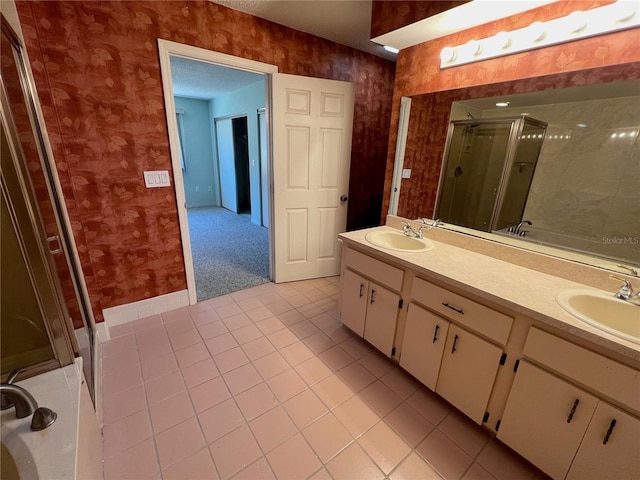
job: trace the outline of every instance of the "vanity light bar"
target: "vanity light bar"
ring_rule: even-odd
[[[576,11],[564,17],[544,22],[535,22],[527,27],[509,32],[500,32],[493,36],[478,40],[473,40],[462,45],[442,48],[440,69],[447,68],[553,45],[636,27],[640,26],[639,4],[635,1],[625,0],[620,0],[615,3],[586,11]]]

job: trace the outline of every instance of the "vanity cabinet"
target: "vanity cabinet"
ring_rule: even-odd
[[[433,391],[435,390],[450,323],[439,316],[434,314],[414,303],[409,304],[400,360],[400,366]]]
[[[348,248],[345,257],[345,264],[347,268],[343,271],[341,301],[341,322],[357,334],[363,337],[388,357],[392,355],[398,314],[401,298],[399,292],[402,286],[403,271],[378,260]],[[372,281],[373,278],[381,280]]]
[[[615,398],[633,411],[637,408],[640,372],[625,366],[535,328],[531,328],[523,352],[526,359],[521,360],[501,419],[497,437],[553,478],[616,480],[640,478],[640,420],[631,414],[608,403],[603,397]],[[631,396],[615,395],[622,390],[632,392]]]
[[[400,364],[428,387],[437,392],[478,424],[482,423],[503,353],[502,348],[472,332],[483,334],[499,344],[504,344],[507,340],[513,319],[508,316],[420,278],[415,278],[412,286],[411,297],[400,358]],[[429,309],[422,308],[418,303]],[[442,317],[447,316],[451,321]]]

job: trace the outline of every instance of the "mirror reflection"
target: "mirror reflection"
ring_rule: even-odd
[[[640,129],[640,80],[628,81],[497,97],[450,102],[451,112],[437,195],[418,184],[418,191],[403,186],[398,216],[439,218],[446,223],[493,233],[492,239],[512,237],[583,253],[617,262],[637,265],[640,261],[640,154],[638,140]],[[415,142],[424,142],[425,136],[420,134],[420,128],[426,129],[424,110],[419,104],[424,96],[432,106],[442,102],[438,93],[413,96],[406,152],[418,152]],[[405,159],[405,168],[415,167],[419,157]],[[444,99],[455,97],[451,92],[442,92]],[[426,194],[426,200],[420,203],[416,200]]]

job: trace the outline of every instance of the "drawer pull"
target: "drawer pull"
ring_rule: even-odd
[[[577,408],[579,404],[579,399],[576,399],[567,418],[567,423],[570,423],[572,420]]]
[[[375,290],[372,289],[371,291],[370,304],[373,304],[374,302],[374,300]]]
[[[464,315],[464,311],[462,309],[458,309],[448,304],[449,303],[442,302],[442,305],[460,314]]]
[[[438,339],[439,325],[436,325],[434,331],[433,342],[431,343],[435,343]]]
[[[454,339],[451,352],[452,354],[456,351],[457,347],[457,342],[459,338],[460,337],[456,334],[454,337]]]
[[[614,418],[611,422],[609,427],[603,440],[603,445],[605,445],[607,444],[614,429],[616,424],[616,420]]]
[[[363,292],[364,284],[361,283],[360,285],[359,294],[359,298],[362,298],[363,296]]]

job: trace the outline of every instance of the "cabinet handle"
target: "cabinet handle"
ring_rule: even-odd
[[[454,337],[454,339],[451,352],[452,354],[456,351],[457,347],[457,342],[459,338],[460,337],[456,334]]]
[[[458,309],[448,304],[449,303],[442,302],[442,305],[460,314],[464,315],[464,311],[462,309]]]
[[[616,424],[616,420],[614,418],[611,422],[609,427],[603,440],[603,445],[605,445],[607,444],[614,429]]]
[[[364,284],[361,283],[360,285],[359,294],[359,298],[362,298],[363,296],[363,292]]]
[[[572,420],[577,408],[579,404],[579,399],[576,399],[567,418],[567,423],[570,423]]]
[[[373,304],[374,302],[374,300],[375,290],[372,289],[371,293],[370,304]]]
[[[438,339],[438,332],[440,327],[438,326],[440,325],[436,325],[435,328],[434,332],[433,341],[432,343],[435,343]]]

